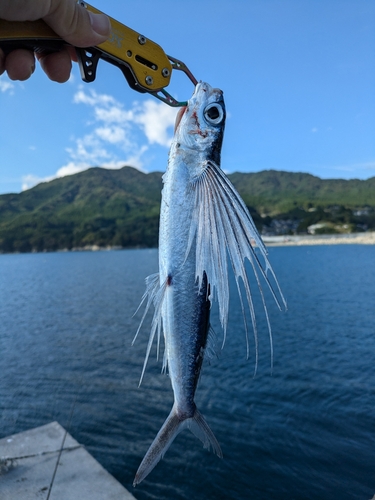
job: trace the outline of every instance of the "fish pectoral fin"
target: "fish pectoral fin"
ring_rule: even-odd
[[[257,359],[257,329],[250,281],[245,264],[245,260],[249,261],[253,270],[256,284],[261,296],[268,325],[272,352],[272,341],[271,330],[266,306],[261,284],[262,279],[268,286],[279,308],[286,307],[286,303],[274,272],[268,259],[266,248],[258,232],[246,206],[234,187],[219,166],[211,161],[206,161],[201,174],[193,179],[191,183],[192,196],[195,196],[194,211],[190,229],[187,256],[192,246],[196,245],[196,277],[200,285],[203,281],[204,272],[206,273],[210,287],[210,301],[218,300],[220,318],[225,338],[229,308],[229,285],[227,256],[233,269],[240,298],[245,324],[247,347],[248,352],[247,329],[244,304],[248,305],[254,332]],[[262,257],[262,263],[253,247],[254,241],[257,246]],[[242,298],[241,280],[246,297]]]
[[[153,469],[162,458],[178,434],[186,427],[190,429],[193,434],[201,440],[206,449],[212,448],[214,452],[221,458],[223,457],[220,446],[213,433],[200,412],[196,409],[193,417],[182,420],[178,417],[175,404],[170,413],[151,445],[143,459],[137,471],[133,484],[134,487],[141,482]]]

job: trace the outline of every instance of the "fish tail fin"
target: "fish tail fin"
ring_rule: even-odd
[[[210,450],[212,447],[212,451],[220,458],[224,458],[219,444],[217,440],[212,431],[208,425],[202,414],[196,409],[193,417],[186,420],[187,426],[194,435],[202,442],[205,449]]]
[[[176,405],[174,405],[171,411],[143,459],[137,471],[133,484],[134,487],[141,482],[153,469],[162,458],[176,437],[182,430],[186,428],[190,429],[193,434],[200,439],[206,449],[212,448],[214,453],[221,458],[223,457],[219,443],[203,417],[196,408],[193,417],[182,419],[177,415]]]

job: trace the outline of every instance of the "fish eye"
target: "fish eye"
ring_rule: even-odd
[[[217,103],[212,103],[205,108],[204,113],[205,120],[210,124],[218,125],[223,119],[224,115],[224,112],[222,106]]]

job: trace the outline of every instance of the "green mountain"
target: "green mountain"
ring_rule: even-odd
[[[145,174],[131,167],[124,167],[118,171],[95,168],[73,175],[40,184],[19,194],[0,195],[0,252],[22,252],[80,248],[88,246],[153,247],[157,245],[160,204],[160,195],[162,184],[160,172]],[[332,223],[346,222],[366,229],[375,225],[375,177],[365,181],[355,180],[323,180],[308,174],[273,171],[264,171],[257,173],[235,173],[229,176],[248,206],[258,227],[271,227],[273,223],[282,227],[305,230],[308,224],[318,222],[325,218]],[[355,208],[360,214],[363,207],[362,216],[355,215]],[[284,221],[293,221],[289,225]]]
[[[73,175],[40,184],[31,189],[18,194],[0,195],[0,252],[21,252],[64,249],[91,245],[131,247],[157,245],[158,224],[161,186],[161,173],[144,174],[131,167],[125,167],[120,170],[110,170],[95,168]]]
[[[289,211],[296,207],[306,208],[319,206],[326,207],[334,205],[342,205],[352,209],[365,206],[375,207],[375,177],[365,180],[321,179],[309,174],[269,170],[256,173],[235,173],[229,176],[247,205],[255,206],[262,214],[274,215]]]

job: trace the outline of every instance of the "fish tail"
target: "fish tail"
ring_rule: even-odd
[[[177,415],[176,405],[174,405],[171,411],[143,459],[137,471],[133,484],[134,487],[141,482],[153,469],[162,458],[178,434],[187,427],[197,437],[201,440],[206,449],[212,448],[213,452],[221,458],[223,457],[221,449],[219,444],[204,418],[196,408],[193,417],[182,419]]]

